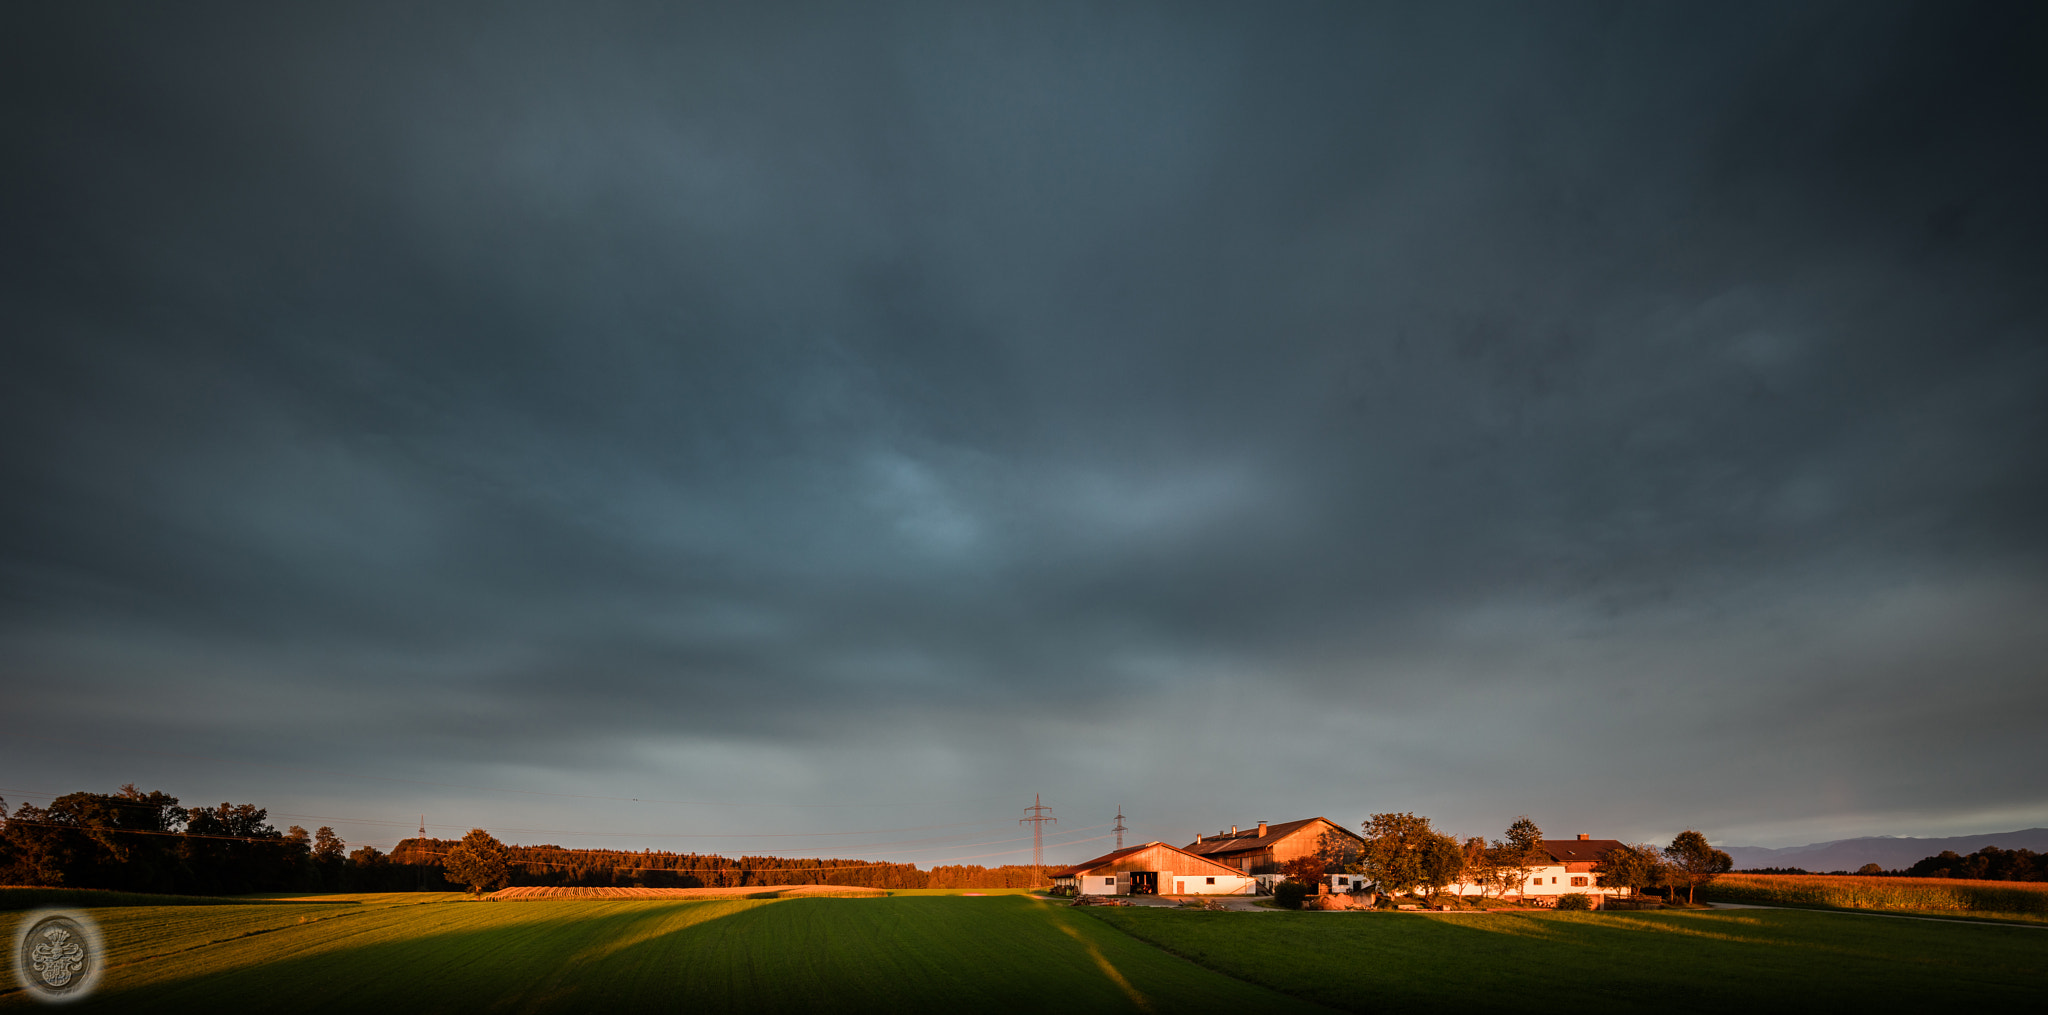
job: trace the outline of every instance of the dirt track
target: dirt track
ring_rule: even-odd
[[[883,890],[831,885],[793,885],[703,888],[566,887],[536,886],[505,888],[485,897],[495,900],[667,898],[751,897],[757,898],[799,897],[809,895],[886,895]]]

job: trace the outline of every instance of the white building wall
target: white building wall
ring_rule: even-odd
[[[1255,895],[1256,877],[1204,871],[1198,874],[1180,874],[1172,872],[1156,872],[1160,895]],[[1076,877],[1078,895],[1129,896],[1131,887],[1130,872],[1102,872]]]
[[[1078,878],[1079,883],[1078,888],[1079,894],[1111,896],[1128,895],[1130,890],[1129,874],[1125,873],[1091,873]]]
[[[1164,887],[1171,877],[1173,894],[1196,895],[1253,895],[1256,879],[1249,876],[1205,873],[1190,875],[1162,875],[1161,882]]]
[[[1597,876],[1590,872],[1571,873],[1562,865],[1550,865],[1531,869],[1531,875],[1520,892],[1510,891],[1506,897],[1510,899],[1523,898],[1550,898],[1567,893],[1576,892],[1594,896],[1619,896],[1627,894],[1624,888],[1603,888],[1596,885]],[[1491,890],[1474,883],[1460,882],[1446,890],[1460,896],[1477,896]],[[1577,879],[1583,884],[1573,884]]]

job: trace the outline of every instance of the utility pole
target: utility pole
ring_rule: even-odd
[[[1042,867],[1042,825],[1046,822],[1056,823],[1057,819],[1043,814],[1051,809],[1043,806],[1039,798],[1039,794],[1034,793],[1034,806],[1027,809],[1031,816],[1020,819],[1020,823],[1033,823],[1033,867]]]
[[[1128,830],[1123,823],[1125,818],[1119,805],[1116,817],[1116,823],[1113,830],[1116,834],[1116,849],[1120,851],[1124,847],[1123,833]]]

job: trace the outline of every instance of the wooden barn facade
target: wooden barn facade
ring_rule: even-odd
[[[1269,825],[1261,820],[1254,828],[1240,831],[1235,827],[1212,836],[1199,836],[1186,851],[1251,875],[1271,875],[1279,873],[1279,864],[1306,856],[1323,855],[1332,860],[1338,870],[1355,859],[1364,846],[1364,838],[1325,817],[1316,817]]]
[[[1056,888],[1068,889],[1079,895],[1246,895],[1254,892],[1255,879],[1242,871],[1157,841],[1123,849],[1049,874]]]

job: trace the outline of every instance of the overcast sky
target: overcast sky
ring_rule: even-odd
[[[483,826],[512,841],[994,863],[1028,860],[1016,820],[1038,792],[1058,817],[1049,860],[1095,855],[1120,804],[1137,842],[1299,817],[1415,810],[1456,833],[1497,835],[1522,813],[1551,833],[1778,846],[1864,834],[1940,835],[2048,824],[2048,77],[2043,7],[1857,3],[1834,5],[817,5],[483,6],[52,4],[11,10],[0,53],[0,794],[12,804],[133,781],[201,805],[232,799],[388,848],[424,814],[437,835]]]

